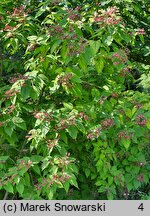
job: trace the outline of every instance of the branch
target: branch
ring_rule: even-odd
[[[8,194],[7,190],[4,196],[3,200],[7,200]]]

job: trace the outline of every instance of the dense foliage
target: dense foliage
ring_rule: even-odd
[[[150,10],[148,1],[144,0],[133,1],[129,0],[89,1],[73,1],[47,0],[43,1],[31,0],[22,1],[2,0],[0,8],[0,117],[0,199],[150,199],[150,193],[149,181],[150,177],[150,115],[149,56],[150,50],[149,45],[149,32]]]

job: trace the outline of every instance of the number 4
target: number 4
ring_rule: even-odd
[[[138,208],[139,210],[143,211],[144,209],[143,203],[141,203]]]

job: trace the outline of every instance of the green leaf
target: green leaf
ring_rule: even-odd
[[[28,113],[29,111],[29,113],[34,111],[34,107],[30,106],[32,105],[24,104],[20,104],[22,105],[22,109],[26,110]]]
[[[36,173],[40,175],[41,175],[41,171],[38,165],[37,164],[32,167],[32,168],[34,171]]]
[[[30,90],[29,86],[23,86],[21,89],[21,95],[23,100],[25,100],[30,97]]]
[[[105,61],[103,57],[99,57],[99,58],[95,60],[95,66],[98,73],[99,74],[103,71],[105,63]]]
[[[30,41],[36,41],[37,40],[37,36],[35,35],[31,36],[29,36],[26,38]]]
[[[108,201],[109,200],[113,200],[114,198],[114,194],[110,191],[108,191],[107,196]]]
[[[133,107],[132,112],[132,116],[136,113],[137,109],[136,107]]]
[[[50,170],[50,173],[54,175],[56,174],[58,170],[58,166],[55,165],[54,164]]]
[[[111,186],[113,184],[114,180],[115,179],[111,176],[109,176],[108,179],[108,185]]]
[[[114,73],[114,69],[113,65],[108,62],[107,61],[105,65],[104,66],[104,70],[103,68],[104,73],[109,74],[113,74]]]
[[[93,87],[91,93],[93,98],[99,99],[100,97],[100,91],[98,89],[94,88]]]
[[[73,126],[69,126],[71,127],[67,128],[67,130],[70,136],[74,139],[78,138],[77,137],[78,130]]]
[[[106,192],[106,188],[103,186],[101,186],[98,190],[99,193],[103,193]],[[96,185],[97,185],[97,184],[96,183]],[[100,183],[100,185],[101,185],[101,184]]]
[[[39,155],[34,155],[32,156],[31,157],[31,161],[35,163],[35,162],[38,163],[43,160],[43,157]]]
[[[24,175],[24,177],[25,185],[30,186],[31,182],[30,181],[30,177],[28,173],[26,172]]]
[[[13,127],[6,126],[4,127],[4,131],[5,131],[7,135],[11,137],[11,136],[13,132]]]
[[[141,186],[141,182],[135,179],[134,178],[133,184],[135,189],[137,189]]]
[[[133,183],[131,182],[126,185],[129,192],[130,191],[134,189]]]
[[[68,138],[64,131],[61,131],[60,134],[61,139],[67,144],[68,142]]]
[[[79,59],[79,64],[81,68],[83,71],[83,72],[87,72],[87,64],[86,60],[82,54]]]
[[[87,178],[88,178],[91,172],[89,168],[86,168],[85,170],[85,174]]]
[[[10,156],[0,156],[0,161],[6,161],[9,157]]]
[[[69,181],[65,181],[67,182],[64,182],[63,186],[64,186],[65,191],[68,192],[70,185]]]
[[[51,50],[51,54],[57,49],[58,49],[59,44],[60,46],[61,40],[58,40],[52,45]]]
[[[82,83],[82,81],[79,77],[74,75],[71,79],[72,82],[75,83]]]
[[[46,10],[44,8],[40,8],[37,13],[36,12],[35,18],[37,18],[43,14]],[[32,36],[31,35],[31,37],[32,37]]]
[[[13,119],[12,120],[15,125],[20,128],[24,130],[27,130],[25,121],[21,118],[19,117],[13,117]]]
[[[79,188],[78,185],[78,184],[75,178],[73,178],[68,182],[71,182],[69,183],[77,188]]]
[[[111,45],[113,41],[113,37],[112,36],[108,36],[105,41],[105,42],[109,47]]]
[[[27,169],[28,168],[24,167],[19,171],[19,175],[22,176],[26,173]]]
[[[116,32],[118,33],[117,36],[120,36],[123,40],[127,42],[127,43],[131,41],[131,37],[128,33],[124,33],[121,29],[120,32]],[[116,38],[115,39],[116,41]]]
[[[141,13],[141,10],[143,10],[139,4],[133,4],[133,6],[136,12],[137,11],[139,13]]]
[[[41,167],[42,167],[42,171],[48,167],[49,163],[48,159],[44,159]]]
[[[21,178],[19,177],[21,176],[16,176],[13,180],[17,185],[19,183]]]
[[[9,137],[8,135],[7,140],[12,146],[16,146],[17,141],[18,143],[18,138],[16,134],[17,133],[11,133],[13,134]]]
[[[144,45],[144,36],[143,35],[139,35],[141,41]]]
[[[61,50],[61,55],[64,61],[66,60],[69,52],[69,47],[65,44],[64,44]]]
[[[73,172],[77,174],[78,174],[79,171],[77,166],[73,163],[69,163],[68,168],[69,169]]]
[[[127,109],[124,109],[126,116],[129,116],[127,117],[132,118],[133,114],[135,113],[135,109],[133,108],[131,111],[129,108],[125,108]]]
[[[14,124],[18,124],[24,122],[24,120],[22,118],[18,117],[13,117],[12,121],[13,121]]]
[[[110,172],[112,176],[117,176],[118,175],[118,171],[116,166],[112,166]]]
[[[73,95],[81,98],[82,96],[82,90],[79,85],[77,85],[71,89],[70,90],[70,91]]]
[[[33,86],[31,90],[30,95],[33,100],[37,100],[39,96],[40,93],[38,88],[34,86]]]
[[[4,189],[5,188],[7,192],[11,193],[15,192],[14,191],[12,184],[9,182],[8,181],[6,185],[4,185]]]
[[[126,149],[127,151],[129,147],[130,147],[131,141],[130,139],[126,139],[122,138],[120,142],[121,142],[121,143]]]
[[[148,119],[146,125],[147,128],[150,129],[150,119]]]
[[[70,110],[74,109],[73,108],[73,105],[70,103],[63,102],[64,107],[65,107]]]
[[[84,125],[80,122],[80,121],[76,121],[76,126],[84,135],[86,132]]]
[[[143,137],[144,132],[144,128],[141,127],[137,125],[134,126],[135,133],[137,138],[142,137]]]
[[[47,195],[48,195],[48,199],[51,200],[53,199],[53,193],[52,189],[50,189]]]
[[[45,138],[46,134],[50,131],[50,129],[47,125],[43,125],[42,129],[41,133],[42,131],[42,136],[44,136]],[[39,120],[38,118],[37,120]]]
[[[97,53],[100,47],[101,42],[100,41],[100,40],[96,41],[90,41],[90,44],[89,42],[92,56],[95,56]]]
[[[21,194],[24,192],[24,184],[20,181],[16,186],[17,191]]]

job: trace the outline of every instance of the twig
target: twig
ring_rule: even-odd
[[[8,194],[7,190],[4,196],[3,200],[7,200]]]

